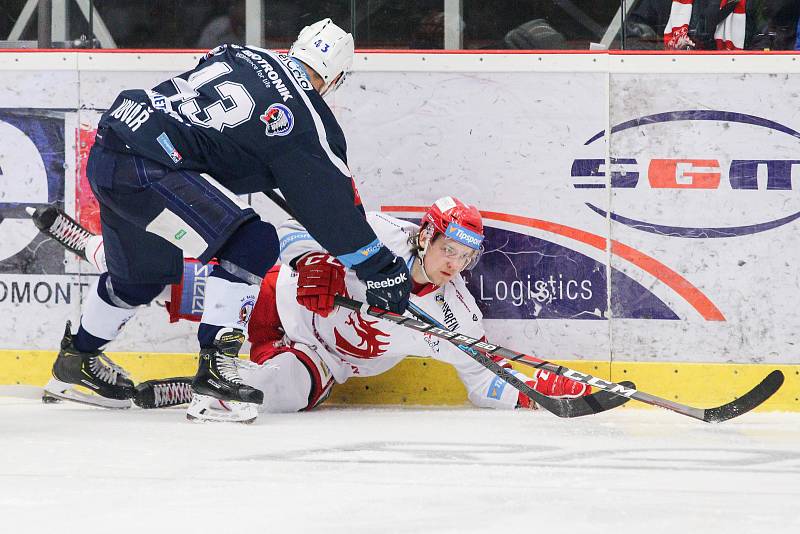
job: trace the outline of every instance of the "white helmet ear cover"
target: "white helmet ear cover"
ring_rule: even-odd
[[[327,86],[336,79],[339,74],[349,71],[353,64],[354,50],[354,43],[352,35],[346,32],[332,22],[330,18],[326,18],[303,29],[289,51],[289,56],[298,59],[313,69],[323,80]]]

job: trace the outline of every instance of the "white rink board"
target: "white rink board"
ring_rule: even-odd
[[[481,272],[474,273],[471,290],[487,307],[487,330],[494,341],[556,359],[798,363],[798,285],[795,273],[800,254],[793,220],[767,229],[720,238],[690,238],[641,228],[758,228],[800,212],[794,181],[800,166],[790,166],[789,177],[769,190],[766,163],[757,168],[756,188],[732,188],[729,177],[731,160],[787,161],[797,157],[800,139],[789,132],[800,131],[798,67],[789,57],[749,57],[736,64],[728,56],[678,57],[677,63],[659,55],[648,62],[618,55],[429,56],[424,66],[420,56],[408,54],[359,54],[354,74],[330,102],[347,135],[350,165],[367,208],[426,205],[439,196],[452,193],[494,214],[485,220],[493,232]],[[198,54],[0,54],[0,126],[9,130],[0,147],[0,314],[4,316],[0,348],[50,349],[56,346],[66,318],[78,319],[77,300],[23,298],[25,285],[89,283],[71,258],[60,268],[56,250],[36,240],[34,227],[21,213],[23,204],[65,200],[67,212],[75,209],[76,158],[75,131],[78,122],[91,123],[122,88],[148,86],[193,66]],[[114,350],[128,351],[194,352],[193,324],[170,325],[155,307],[130,323]],[[692,188],[692,168],[682,167],[673,187],[654,187],[647,166],[653,160],[718,160],[720,177],[717,187]],[[729,120],[670,120],[632,127],[588,141],[608,128],[646,117],[700,110],[759,118],[783,129]],[[608,157],[637,161],[612,167],[612,171],[639,172],[637,183],[611,187],[605,172]],[[253,195],[252,202],[267,219],[278,222],[283,216],[261,195]],[[594,176],[575,175],[576,161],[602,160]],[[644,224],[612,223],[597,210]],[[32,145],[43,155],[41,164],[23,156]],[[607,250],[609,235],[625,250]]]

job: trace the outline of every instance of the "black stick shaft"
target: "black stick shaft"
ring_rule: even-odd
[[[511,360],[518,361],[524,357],[538,361],[534,366],[617,395],[673,411],[683,415],[707,422],[720,422],[742,414],[756,407],[768,399],[783,384],[783,374],[778,370],[773,371],[761,382],[740,398],[722,406],[708,409],[697,408],[639,391],[635,388],[609,381],[559,365],[511,350],[458,333],[443,329],[425,322],[394,314],[380,308],[369,306],[349,298],[336,296],[334,301],[338,305],[391,321],[403,326],[447,340],[460,346],[470,347],[488,356],[498,355]]]

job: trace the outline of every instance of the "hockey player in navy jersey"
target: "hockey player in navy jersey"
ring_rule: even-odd
[[[205,309],[198,331],[200,364],[192,385],[196,394],[220,399],[249,417],[263,401],[263,392],[243,383],[233,362],[241,346],[262,278],[279,256],[279,244],[275,228],[238,200],[236,194],[279,189],[303,226],[327,250],[372,288],[366,297],[370,303],[402,313],[407,305],[411,284],[407,266],[379,241],[366,219],[347,162],[345,137],[323,96],[336,89],[353,63],[353,37],[327,19],[304,28],[286,56],[251,46],[221,45],[205,55],[197,67],[147,90],[124,90],[101,118],[87,165],[88,180],[98,201],[108,269],[85,300],[79,330],[73,334],[69,322],[53,370],[52,395],[80,383],[107,399],[109,406],[129,407],[134,385],[124,372],[101,352],[139,308],[153,300],[169,284],[180,281],[183,256],[218,261],[206,287]]]

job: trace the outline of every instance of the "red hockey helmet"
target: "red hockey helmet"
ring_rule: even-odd
[[[475,206],[465,204],[456,198],[447,196],[436,200],[429,208],[423,217],[421,223],[421,232],[428,233],[431,240],[437,232],[476,251],[472,259],[464,269],[470,269],[474,267],[482,253],[484,236],[481,214]]]

